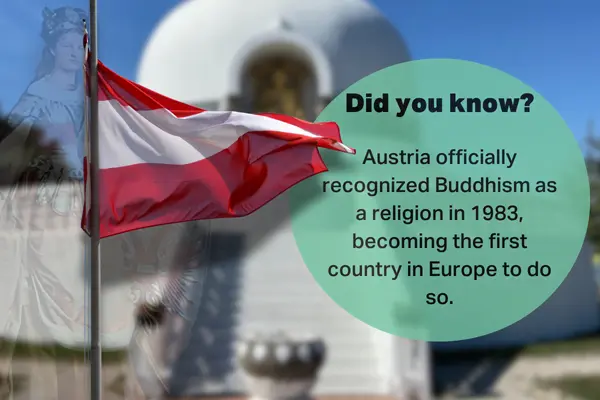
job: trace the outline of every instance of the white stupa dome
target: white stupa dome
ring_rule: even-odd
[[[365,0],[233,0],[192,0],[183,2],[165,17],[152,34],[143,53],[138,73],[138,81],[151,89],[185,102],[199,103],[219,101],[225,97],[238,94],[240,90],[240,75],[245,63],[252,57],[263,51],[273,50],[302,52],[317,74],[319,96],[331,98],[359,79],[382,68],[408,60],[409,56],[404,42],[392,24],[372,5]]]

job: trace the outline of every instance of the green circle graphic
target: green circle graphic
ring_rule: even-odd
[[[317,120],[338,122],[344,143],[358,150],[355,155],[327,151],[322,153],[329,170],[299,184],[291,190],[292,227],[301,255],[317,282],[337,304],[360,320],[376,328],[406,338],[431,341],[457,341],[492,333],[515,323],[540,306],[560,286],[574,264],[584,242],[590,207],[590,194],[586,166],[577,142],[558,112],[538,93],[509,74],[479,64],[460,60],[440,59],[414,61],[393,66],[363,78],[333,100]],[[362,111],[347,110],[348,104],[358,107],[352,93],[364,99]]]

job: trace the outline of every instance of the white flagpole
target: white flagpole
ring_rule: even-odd
[[[89,173],[90,189],[90,232],[91,236],[90,263],[90,285],[90,357],[91,365],[90,382],[90,400],[102,400],[102,357],[100,332],[101,310],[100,304],[101,294],[100,242],[99,227],[99,208],[98,204],[99,194],[99,184],[98,180],[99,172],[98,107],[98,71],[97,0],[89,0],[90,18],[89,43],[90,48],[89,59],[89,70],[90,78],[89,87],[90,95],[89,104],[90,108],[89,131],[89,145],[90,169]]]

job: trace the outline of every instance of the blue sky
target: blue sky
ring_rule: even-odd
[[[414,58],[455,58],[479,62],[508,72],[531,86],[553,104],[579,139],[585,134],[587,121],[594,118],[600,126],[600,0],[512,0],[492,1],[470,0],[374,0],[375,5],[390,19],[405,38]],[[39,34],[43,6],[51,8],[67,5],[88,8],[85,0],[5,0],[0,5],[0,88],[0,107],[7,112],[14,104],[31,79],[42,45]],[[160,18],[180,1],[172,0],[98,0],[100,58],[113,69],[125,76],[134,79],[138,60],[145,41]]]

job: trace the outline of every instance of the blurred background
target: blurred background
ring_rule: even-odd
[[[542,0],[487,2],[473,0],[416,2],[400,0],[190,0],[184,1],[98,0],[99,59],[119,74],[170,97],[210,110],[284,113],[312,121],[339,92],[366,75],[396,63],[425,58],[454,58],[478,62],[503,70],[527,83],[551,102],[569,125],[588,160],[592,196],[589,238],[566,282],[543,306],[513,326],[479,339],[445,344],[412,342],[391,336],[363,324],[343,311],[319,288],[304,265],[291,231],[285,195],[254,214],[240,220],[183,224],[176,228],[155,228],[108,239],[102,244],[105,399],[149,399],[166,386],[170,398],[245,397],[281,398],[286,394],[303,394],[314,384],[313,395],[322,398],[395,398],[399,400],[445,398],[560,399],[600,400],[600,256],[600,141],[595,135],[594,120],[600,120],[600,57],[595,45],[600,35],[600,4],[592,0],[546,2]],[[79,229],[84,112],[81,70],[82,55],[80,19],[87,18],[88,2],[83,0],[4,0],[0,5],[0,113],[3,117],[0,132],[0,242],[1,264],[0,319],[4,339],[0,344],[0,399],[87,399],[88,361],[85,349],[88,333],[85,255],[86,241]],[[168,275],[178,311],[163,321],[141,322],[132,318],[152,293],[156,276],[168,273],[177,258],[179,273]],[[285,336],[248,336],[256,332],[279,333]]]

